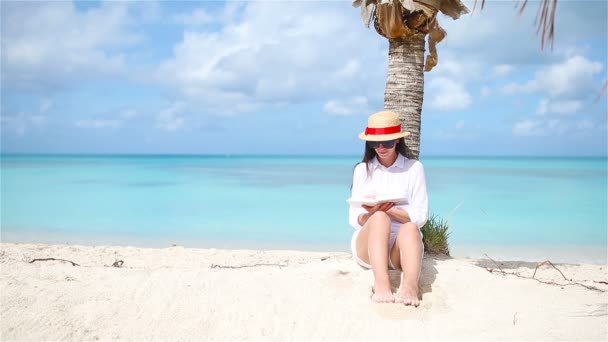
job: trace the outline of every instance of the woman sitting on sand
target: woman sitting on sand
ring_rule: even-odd
[[[355,229],[351,241],[351,251],[356,262],[363,267],[373,271],[375,282],[373,300],[377,302],[397,302],[415,306],[419,305],[418,285],[424,249],[420,229],[428,220],[428,201],[425,172],[420,161],[406,158],[406,146],[403,138],[410,133],[401,131],[401,121],[396,113],[384,111],[370,115],[365,132],[359,134],[359,138],[366,141],[363,161],[355,166],[353,178],[351,199],[406,198],[405,202],[401,204],[390,202],[381,203],[374,206],[359,206],[351,205],[349,212],[349,222]],[[403,270],[401,288],[396,298],[392,295],[388,268]]]

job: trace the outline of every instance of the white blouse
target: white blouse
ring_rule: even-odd
[[[351,197],[356,198],[363,198],[368,196],[407,197],[407,203],[396,207],[406,211],[412,221],[420,228],[428,221],[428,198],[426,184],[426,178],[423,166],[419,161],[407,158],[399,154],[397,160],[388,168],[379,163],[376,157],[371,161],[371,171],[369,177],[366,163],[360,163],[356,166],[354,171]],[[365,208],[350,206],[349,213],[349,223],[356,229],[363,228],[358,222],[358,216],[366,212]],[[397,231],[401,223],[393,219],[391,227],[392,231]]]

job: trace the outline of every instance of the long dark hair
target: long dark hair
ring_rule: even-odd
[[[370,174],[371,166],[370,164],[374,157],[376,157],[376,153],[375,149],[370,147],[366,142],[364,145],[364,154],[361,162],[366,163],[366,167],[368,171],[368,177]],[[411,151],[407,146],[405,142],[404,137],[398,139],[396,146],[396,151],[403,156],[407,158],[411,158]],[[353,169],[354,174],[354,168],[360,163],[357,163]],[[351,184],[351,190],[352,188],[352,182]]]

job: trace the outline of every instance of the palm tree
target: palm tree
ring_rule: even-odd
[[[424,77],[423,70],[430,71],[437,63],[438,59],[435,45],[442,40],[446,34],[437,21],[436,16],[438,11],[457,20],[462,14],[468,13],[468,9],[458,0],[354,0],[353,7],[361,7],[361,15],[364,23],[368,28],[372,20],[377,32],[389,40],[389,58],[387,79],[384,98],[384,108],[398,113],[402,121],[402,129],[412,133],[406,138],[406,143],[410,151],[408,157],[418,159],[420,148],[421,113],[424,89]],[[425,62],[424,57],[425,45],[427,35],[430,53]]]
[[[389,40],[389,55],[388,72],[384,98],[384,108],[398,113],[402,121],[402,129],[412,133],[405,139],[410,151],[408,157],[418,159],[420,151],[421,114],[424,90],[424,76],[423,71],[430,71],[438,62],[436,46],[446,35],[437,20],[436,16],[439,11],[455,20],[469,11],[460,0],[354,0],[353,7],[361,7],[361,17],[364,23],[368,28],[372,21],[377,32]],[[536,19],[539,33],[542,27],[542,48],[546,37],[552,43],[554,34],[553,25],[557,0],[542,0]],[[424,59],[425,44],[427,36],[430,54]],[[519,9],[520,15],[524,10],[528,0],[524,0]],[[486,0],[482,0],[482,10]]]

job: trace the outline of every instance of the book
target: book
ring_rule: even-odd
[[[381,203],[392,202],[396,205],[400,205],[407,204],[407,199],[404,197],[398,197],[392,196],[394,197],[383,196],[385,197],[367,198],[348,198],[346,201],[352,206],[360,206],[365,205],[370,206],[374,206]]]

